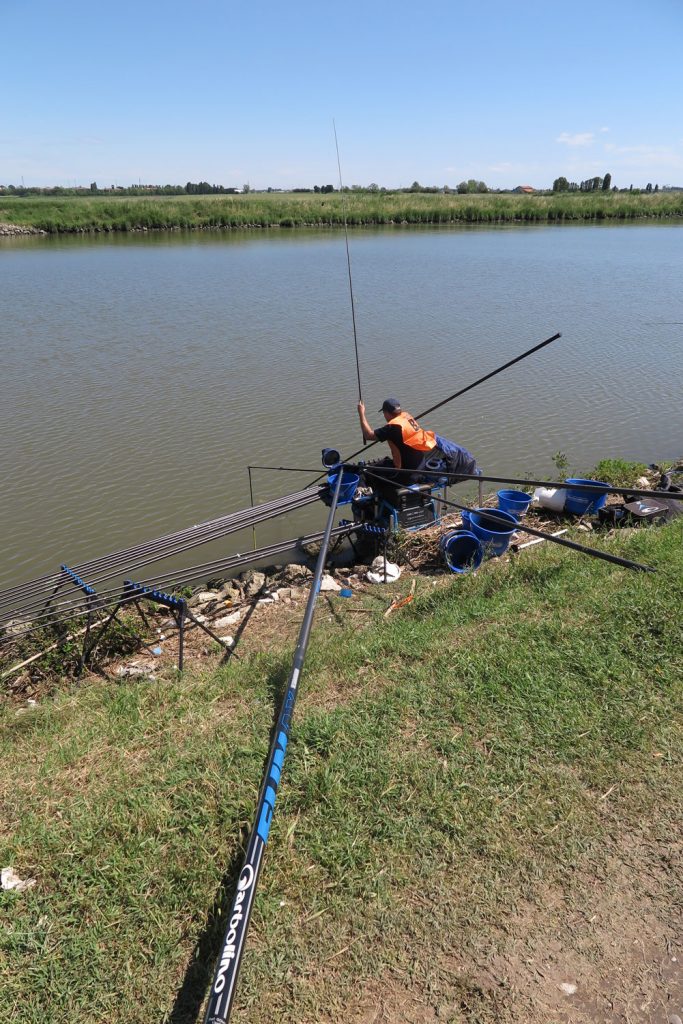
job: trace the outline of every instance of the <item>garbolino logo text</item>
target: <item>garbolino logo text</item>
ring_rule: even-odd
[[[244,918],[243,904],[247,893],[253,884],[255,874],[254,869],[250,864],[245,864],[241,872],[237,887],[237,892],[219,966],[213,988],[214,994],[219,994],[223,991],[226,981],[226,974],[237,953],[236,943],[237,933]]]

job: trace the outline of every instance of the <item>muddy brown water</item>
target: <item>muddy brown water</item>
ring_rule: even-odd
[[[345,247],[341,232],[280,232],[168,234],[83,238],[0,238],[0,478],[2,482],[0,588],[249,505],[248,463],[319,467],[322,446],[358,449],[357,389]],[[395,395],[415,414],[559,330],[563,339],[438,412],[426,424],[469,447],[489,472],[542,476],[555,473],[551,455],[562,449],[580,474],[606,455],[648,462],[680,455],[683,418],[680,399],[683,370],[683,224],[364,230],[351,233],[350,246],[363,392],[372,421],[385,395]],[[317,505],[304,513],[257,528],[259,546],[322,525],[325,511]],[[252,477],[257,501],[296,490],[311,477],[258,472]],[[191,564],[251,545],[251,531],[192,554]]]

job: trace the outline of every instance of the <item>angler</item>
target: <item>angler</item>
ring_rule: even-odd
[[[476,458],[466,449],[422,427],[408,412],[404,411],[398,399],[392,397],[384,400],[381,410],[387,425],[373,430],[367,419],[364,402],[359,401],[357,406],[364,441],[387,441],[393,460],[386,459],[384,464],[397,470],[412,471],[409,480],[415,482],[419,479],[420,471],[426,469],[443,469],[450,475],[477,473]],[[395,479],[397,475],[390,469],[381,468],[382,475],[387,479]]]

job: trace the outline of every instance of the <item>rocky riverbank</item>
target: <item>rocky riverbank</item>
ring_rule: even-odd
[[[17,225],[0,221],[0,236],[13,236],[36,235],[47,235],[46,231],[34,227]]]

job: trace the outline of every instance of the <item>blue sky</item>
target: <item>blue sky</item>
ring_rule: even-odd
[[[136,3],[125,0],[106,5],[78,0],[0,0],[3,58],[0,67],[0,184],[42,185],[166,183],[206,180],[224,185],[285,188],[338,182],[332,120],[336,121],[345,185],[451,185],[473,176],[492,187],[549,186],[559,174],[577,181],[609,172],[618,187],[683,184],[683,0],[538,2],[443,3],[437,7],[381,0],[335,4],[254,2]]]

